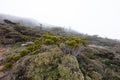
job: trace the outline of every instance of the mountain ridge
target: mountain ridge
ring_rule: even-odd
[[[28,26],[39,26],[40,24],[38,21],[33,19],[27,18],[18,17],[10,15],[4,14],[0,14],[0,22],[3,23],[4,23],[4,19],[7,19],[17,23],[20,23],[21,25]]]

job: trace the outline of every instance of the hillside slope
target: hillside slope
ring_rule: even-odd
[[[5,20],[5,24],[1,23],[0,26],[0,44],[2,48],[7,49],[8,47],[8,51],[6,52],[3,51],[3,55],[1,56],[0,57],[0,80],[120,80],[120,42],[115,40],[107,39],[102,38],[93,36],[83,35],[76,32],[70,31],[66,31],[65,29],[61,28],[47,28],[41,27],[43,26],[33,28],[24,26],[21,26],[21,25],[7,19],[7,23]],[[86,41],[85,37],[86,39],[87,37],[88,41],[87,46],[84,47],[80,45],[80,47],[75,42],[79,43],[79,37],[81,42],[84,46],[84,40]],[[71,48],[71,46],[73,47],[74,46],[76,48]],[[75,38],[76,42],[71,40],[74,40]]]

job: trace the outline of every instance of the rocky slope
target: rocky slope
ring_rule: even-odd
[[[21,25],[16,23],[9,20],[7,20],[7,23],[5,20],[5,24],[1,23],[0,26],[0,44],[2,48],[8,48],[8,52],[2,52],[3,55],[0,56],[0,80],[120,80],[120,42],[114,40],[101,38],[99,37],[84,35],[75,32],[69,31],[64,30],[66,29],[58,28],[43,28],[42,26],[33,28],[22,26]],[[59,38],[61,40],[59,37],[64,36],[61,38],[64,39],[60,42],[65,42],[64,38],[63,37],[68,36],[72,36],[72,38],[76,36],[78,37],[82,37],[87,38],[89,43],[88,43],[86,47],[78,48],[82,50],[78,50],[74,49],[68,47],[63,44],[58,45],[60,44],[55,43],[55,45],[49,38],[48,42],[50,43],[44,43],[43,45],[39,45],[39,41],[40,41],[43,42],[42,37],[44,37],[43,34],[49,34],[53,36],[53,38],[51,39],[58,41],[55,39]],[[35,44],[31,44],[26,46],[21,46],[21,44],[26,44],[26,42],[32,42]],[[75,54],[70,54],[70,53],[74,53]],[[71,39],[69,38],[67,37],[67,39]],[[34,39],[37,38],[37,40]],[[74,38],[77,39],[79,38]]]

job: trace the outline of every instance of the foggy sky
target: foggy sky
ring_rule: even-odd
[[[70,28],[79,32],[85,33],[92,35],[96,35],[96,34],[100,36],[105,37],[116,39],[120,39],[120,0],[0,0],[0,13],[13,15],[16,16],[31,18],[33,18],[43,23],[44,23],[66,27]]]

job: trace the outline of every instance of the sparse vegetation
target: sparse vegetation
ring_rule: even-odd
[[[54,41],[51,39],[45,39],[44,44],[46,45],[50,45],[54,44]]]
[[[20,59],[21,56],[17,54],[18,55],[12,55],[8,56],[7,61],[8,62],[14,62]]]
[[[5,63],[4,66],[4,70],[8,69],[12,67],[13,63],[9,62],[7,63]]]
[[[20,53],[21,56],[24,56],[28,54],[29,52],[29,50],[22,50]]]
[[[80,37],[72,36],[57,36],[53,35],[43,34],[43,40],[41,41],[43,41],[45,45],[58,45],[64,53],[69,54],[73,54],[71,55],[78,56],[76,55],[80,52],[81,48],[79,47],[83,47],[79,44],[83,44],[81,45],[86,46],[87,42],[87,40],[85,39],[80,38],[82,39],[78,38]],[[64,46],[64,50],[62,46],[61,45],[60,47],[61,43],[64,44],[65,48]]]
[[[29,41],[30,39],[30,37],[26,35],[23,35],[21,36],[24,41]]]
[[[15,80],[120,80],[120,57],[119,52],[120,54],[120,48],[119,50],[120,43],[117,41],[112,40],[98,37],[99,36],[90,36],[77,33],[70,31],[65,31],[65,29],[61,28],[42,28],[42,29],[38,27],[36,28],[25,27],[15,23],[12,23],[12,26],[0,24],[0,45],[4,45],[8,46],[9,45],[12,49],[0,59],[0,65],[4,65],[4,71],[13,72],[8,75],[8,76]],[[24,46],[20,46],[20,45],[25,43],[31,43],[31,45]],[[88,45],[92,43],[92,46]]]

